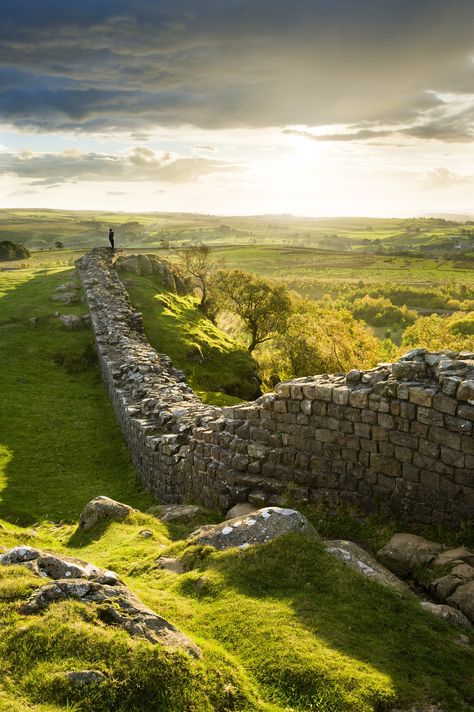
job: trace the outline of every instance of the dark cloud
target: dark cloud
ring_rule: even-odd
[[[466,0],[301,0],[199,0],[82,0],[74,3],[55,0],[2,0],[0,11],[0,114],[6,122],[43,131],[63,130],[82,131],[120,130],[143,133],[158,125],[194,125],[208,128],[270,126],[409,122],[420,125],[426,112],[443,102],[434,92],[474,92],[474,66],[468,57],[474,48],[474,1]]]
[[[68,182],[87,181],[153,181],[179,183],[195,180],[210,174],[226,172],[234,170],[234,166],[228,162],[213,160],[202,157],[176,158],[167,153],[159,154],[146,147],[138,147],[126,156],[109,155],[94,153],[84,153],[74,150],[66,151],[60,154],[46,153],[39,154],[27,151],[18,154],[0,153],[0,175],[13,175],[17,177],[30,180],[33,185],[51,186]]]

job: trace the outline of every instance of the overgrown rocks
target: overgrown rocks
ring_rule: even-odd
[[[17,546],[6,551],[0,558],[0,565],[24,564],[34,573],[40,576],[55,579],[84,579],[108,585],[117,585],[123,583],[115,572],[100,568],[92,564],[54,552],[48,552],[28,546]]]
[[[174,274],[169,264],[165,261],[152,254],[139,255],[119,256],[115,263],[117,270],[127,272],[131,272],[140,275],[154,276],[158,284],[170,291],[174,292],[178,291],[182,292],[184,285],[182,281],[178,276]]]
[[[263,544],[273,540],[285,534],[292,533],[302,534],[310,538],[319,538],[316,530],[302,514],[295,510],[276,507],[268,507],[245,516],[232,519],[219,524],[203,526],[191,534],[187,539],[192,543],[208,545],[221,550],[233,547],[245,549],[254,544]]]
[[[411,579],[429,593],[437,602],[445,606],[431,612],[437,612],[448,620],[456,616],[446,611],[446,607],[457,609],[470,621],[474,624],[474,568],[471,564],[473,560],[474,552],[466,547],[459,547],[449,550],[442,545],[411,534],[395,534],[377,554],[377,558],[393,572]],[[464,620],[459,616],[459,621]]]
[[[100,522],[109,521],[122,521],[135,511],[133,508],[128,505],[118,502],[105,496],[99,496],[88,502],[80,515],[78,528],[86,531],[90,529]]]
[[[342,540],[330,540],[324,542],[324,546],[327,552],[339,558],[345,564],[357,572],[370,579],[384,586],[399,592],[405,593],[409,591],[409,587],[389,570],[363,549],[353,542]]]
[[[97,613],[104,622],[122,627],[132,636],[142,637],[152,643],[158,643],[167,647],[183,649],[195,657],[200,657],[200,649],[186,636],[173,625],[142,604],[127,588],[121,585],[112,586],[81,579],[60,579],[53,583],[44,585],[36,590],[21,608],[23,614],[37,614],[42,612],[51,604],[69,599],[77,600],[83,603],[92,604],[97,604]]]
[[[406,576],[412,573],[416,567],[430,563],[445,547],[438,543],[427,540],[422,537],[406,533],[399,533],[393,535],[387,544],[377,552],[377,559],[393,572],[400,576]]]

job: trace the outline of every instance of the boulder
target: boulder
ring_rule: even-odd
[[[154,507],[149,510],[152,513],[163,522],[183,521],[184,522],[192,520],[195,517],[205,512],[200,506],[194,505],[166,505],[159,508]]]
[[[130,635],[143,638],[154,644],[161,644],[169,648],[182,649],[195,657],[200,657],[201,651],[193,642],[173,625],[150,609],[144,606],[134,594],[122,585],[112,586],[82,579],[60,579],[53,583],[49,583],[35,590],[20,610],[25,615],[41,613],[51,604],[69,599],[77,600],[83,603],[91,603],[98,604],[97,610],[100,617],[105,623],[119,626],[126,630]]]
[[[474,579],[457,587],[453,594],[446,601],[448,605],[451,605],[457,608],[465,614],[472,623],[474,623]]]
[[[243,502],[235,505],[230,509],[228,511],[225,517],[226,520],[245,516],[257,511],[257,507],[248,502]]]
[[[343,540],[324,541],[325,550],[334,555],[351,568],[364,576],[373,580],[382,585],[403,593],[409,591],[408,586],[363,549],[354,543]]]
[[[466,547],[459,547],[457,548],[444,551],[437,556],[432,563],[433,566],[441,566],[463,562],[472,566],[474,566],[474,552]]]
[[[0,564],[4,565],[21,564],[27,565],[32,572],[40,576],[55,579],[85,579],[109,585],[115,585],[123,583],[115,572],[97,567],[94,565],[75,558],[56,553],[46,552],[31,547],[20,546],[7,550],[0,558]]]
[[[318,538],[317,532],[307,519],[299,512],[295,510],[276,507],[268,507],[256,511],[252,514],[228,520],[219,524],[203,526],[191,534],[187,539],[192,543],[208,545],[220,550],[235,547],[245,549],[254,544],[263,544],[289,533],[299,533],[311,538]]]
[[[109,498],[105,496],[99,496],[88,502],[80,516],[79,521],[78,528],[84,530],[89,530],[99,522],[108,520],[113,521],[120,521],[126,519],[129,515],[135,511],[132,507]]]
[[[421,565],[429,564],[445,547],[441,544],[425,539],[419,536],[407,533],[397,533],[392,536],[388,543],[377,552],[376,558],[382,563],[391,571],[400,576],[407,576],[411,574],[415,568]]]
[[[423,609],[444,620],[457,628],[472,628],[468,618],[460,611],[450,606],[442,604],[438,604],[427,601],[422,601],[421,606]]]
[[[121,256],[115,262],[115,266],[118,271],[129,272],[140,275],[155,276],[158,283],[162,286],[171,291],[176,292],[177,288],[175,277],[169,265],[164,261],[159,259],[156,255],[150,254],[140,255]]]

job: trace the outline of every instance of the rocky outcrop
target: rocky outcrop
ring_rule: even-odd
[[[100,522],[109,521],[122,521],[135,511],[133,508],[128,505],[118,502],[105,496],[98,496],[86,504],[85,508],[80,515],[78,528],[85,531],[90,529]]]
[[[169,291],[182,293],[186,291],[186,286],[183,280],[175,273],[167,262],[159,258],[153,254],[141,254],[139,255],[119,256],[115,263],[116,269],[121,272],[130,272],[140,275],[149,276],[153,275],[157,284]]]
[[[257,511],[250,515],[239,517],[214,525],[207,525],[200,528],[191,534],[188,539],[192,543],[208,545],[220,550],[235,547],[245,549],[254,544],[263,544],[289,533],[298,533],[314,539],[319,538],[316,530],[302,514],[295,510],[276,507],[269,507]]]
[[[402,581],[366,551],[353,542],[342,540],[324,541],[324,546],[326,550],[358,573],[386,587],[402,593],[407,593],[409,589],[408,585]]]
[[[465,618],[474,624],[474,566],[472,566],[474,552],[465,547],[449,549],[438,543],[410,534],[394,534],[389,541],[377,554],[377,558],[392,571],[414,581],[442,606],[436,610],[427,604],[426,608],[459,626]],[[447,609],[456,609],[462,613],[462,617]]]
[[[98,615],[104,622],[124,628],[130,635],[144,638],[152,643],[158,643],[171,648],[181,648],[196,657],[200,656],[200,649],[186,636],[173,625],[142,604],[138,598],[128,589],[114,572],[99,568],[89,563],[56,553],[47,552],[27,546],[20,546],[10,549],[0,556],[0,565],[23,564],[38,576],[52,578],[54,582],[45,584],[35,590],[21,608],[21,613],[29,615],[41,613],[51,604],[69,599],[78,600],[87,604],[96,604]]]

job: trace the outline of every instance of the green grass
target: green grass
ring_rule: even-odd
[[[143,314],[145,332],[149,341],[157,350],[170,356],[175,367],[182,369],[186,374],[189,384],[204,401],[218,405],[231,405],[239,402],[243,399],[255,398],[258,394],[255,381],[256,364],[244,348],[231,339],[202,315],[197,306],[197,300],[193,295],[180,296],[164,291],[157,286],[157,282],[152,278],[122,272],[131,301]],[[196,354],[200,352],[203,358],[202,363],[196,361]]]
[[[49,300],[55,288],[72,276],[70,271],[23,270],[0,273],[0,349],[2,406],[0,414],[0,515],[13,521],[28,524],[47,518],[57,521],[74,521],[87,501],[100,494],[122,499],[138,507],[152,500],[138,487],[134,470],[103,386],[97,364],[90,362],[90,351],[93,338],[89,328],[68,332],[52,314],[57,310],[69,313],[85,313],[85,306],[63,307]],[[27,320],[37,316],[38,324],[34,326]],[[66,368],[57,364],[66,358]]]
[[[451,712],[468,712],[474,703],[473,649],[459,647],[455,642],[459,632],[421,610],[414,596],[400,596],[356,574],[324,551],[321,543],[293,535],[243,551],[216,552],[204,547],[186,547],[173,529],[142,513],[124,522],[77,535],[70,524],[57,528],[44,524],[38,528],[38,539],[8,525],[1,533],[4,544],[27,543],[64,551],[117,571],[144,602],[192,637],[204,650],[203,662],[196,663],[183,656],[170,656],[144,642],[133,640],[121,632],[98,624],[93,608],[71,603],[53,605],[43,617],[25,617],[18,615],[18,604],[39,581],[16,567],[3,569],[0,585],[4,631],[0,644],[8,692],[39,703],[64,704],[67,688],[57,682],[62,669],[102,669],[111,678],[102,691],[75,693],[79,709],[152,710],[265,710],[269,712],[377,712],[434,700]],[[193,569],[181,576],[157,569],[157,555],[181,555]],[[153,532],[152,539],[143,539],[138,532],[145,527]],[[188,531],[196,527],[197,521],[188,525]]]

